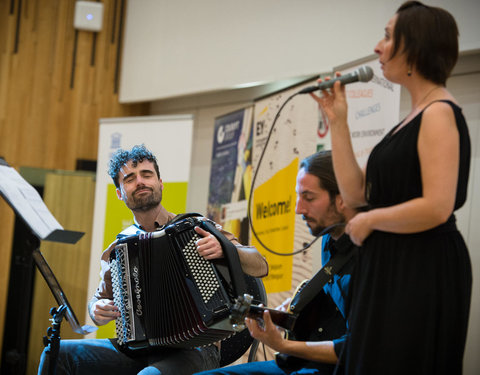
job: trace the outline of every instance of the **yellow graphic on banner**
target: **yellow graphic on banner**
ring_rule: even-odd
[[[132,212],[126,207],[125,203],[117,198],[115,185],[113,183],[107,185],[106,213],[105,217],[104,240],[104,250],[115,240],[117,234],[134,223]],[[164,187],[162,200],[162,204],[167,211],[179,214],[186,212],[186,206],[188,182],[164,182]],[[115,337],[115,323],[111,322],[103,326],[100,326],[96,335],[97,338],[111,338]]]
[[[295,158],[291,164],[279,171],[269,180],[255,189],[251,211],[252,221],[254,229],[261,242],[268,248],[280,253],[288,253],[292,251],[294,246],[295,206],[296,198],[295,185],[298,168],[298,158]],[[266,258],[269,265],[269,275],[263,279],[267,293],[273,293],[291,290],[293,258],[289,256],[280,256],[267,251],[252,233],[252,243]]]
[[[228,220],[224,222],[223,229],[233,234],[237,239],[241,240],[242,230],[242,223],[243,219],[237,219],[233,220]],[[245,168],[245,170],[242,178],[243,188],[245,195],[245,199],[248,203],[252,179],[252,167],[249,163]]]

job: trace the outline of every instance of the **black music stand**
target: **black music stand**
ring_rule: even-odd
[[[50,311],[52,326],[47,329],[47,336],[43,336],[43,342],[46,349],[46,353],[49,357],[49,374],[53,375],[55,372],[57,358],[60,347],[60,326],[62,321],[65,316],[73,331],[79,334],[84,335],[94,332],[98,328],[87,325],[81,326],[67,298],[55,276],[39,249],[35,248],[32,254],[34,261],[42,275],[46,281],[55,299],[59,306],[58,308],[52,307]]]
[[[22,219],[30,230],[30,240],[34,248],[32,255],[35,263],[50,289],[59,307],[50,309],[52,325],[47,331],[47,336],[44,337],[44,343],[49,360],[49,374],[55,374],[57,356],[60,345],[60,325],[65,315],[74,332],[85,335],[98,329],[89,325],[80,326],[74,312],[53,272],[40,251],[41,240],[74,244],[85,234],[80,232],[65,230],[52,215],[35,189],[13,168],[9,166],[4,159],[0,158],[0,194],[14,211],[16,215]]]

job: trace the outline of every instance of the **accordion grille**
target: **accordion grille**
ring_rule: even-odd
[[[193,278],[205,303],[208,303],[220,287],[219,283],[216,276],[211,263],[201,256],[197,250],[196,242],[200,237],[196,234],[185,244],[182,250],[185,260],[191,272]]]
[[[134,338],[133,316],[129,277],[128,248],[126,244],[121,244],[116,249],[116,258],[111,260],[111,269],[114,303],[119,309],[121,316],[116,319],[116,332],[118,343],[122,345]]]

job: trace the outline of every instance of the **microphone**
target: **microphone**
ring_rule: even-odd
[[[333,87],[334,83],[338,81],[343,85],[360,81],[361,82],[366,82],[370,81],[373,77],[374,73],[371,67],[365,65],[360,67],[352,72],[345,75],[342,75],[333,79],[319,83],[317,86],[310,86],[303,89],[298,94],[304,94],[313,92],[319,90],[324,90]]]

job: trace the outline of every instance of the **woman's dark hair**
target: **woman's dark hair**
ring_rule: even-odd
[[[128,161],[132,161],[132,164],[135,168],[137,164],[147,160],[154,164],[154,168],[157,174],[158,178],[160,178],[160,174],[159,169],[156,158],[150,150],[149,150],[143,145],[139,145],[133,146],[131,150],[118,149],[112,156],[109,163],[108,172],[109,175],[113,180],[116,187],[119,188],[119,178],[118,174],[122,166],[126,164]]]
[[[300,164],[300,169],[304,169],[308,173],[313,175],[319,178],[320,187],[328,192],[331,202],[335,200],[336,196],[340,194],[334,172],[331,151],[320,151],[303,159]]]
[[[452,15],[444,9],[428,6],[416,1],[407,1],[401,5],[397,11],[397,18],[393,34],[394,44],[392,59],[398,52],[406,54],[407,65],[414,66],[423,77],[437,84],[445,85],[446,81],[458,60],[458,30],[456,22]]]

